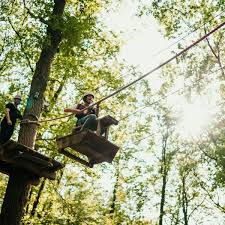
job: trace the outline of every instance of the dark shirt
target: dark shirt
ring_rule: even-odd
[[[5,108],[8,108],[10,110],[9,113],[10,119],[12,122],[12,126],[14,126],[16,122],[17,119],[20,119],[21,121],[22,117],[22,116],[20,112],[16,107],[14,104],[10,103],[6,104]],[[2,123],[7,123],[7,119],[6,116],[5,116],[2,121]]]
[[[89,107],[88,112],[87,114],[81,113],[83,114],[77,114],[75,115],[78,120],[86,116],[87,115],[91,114],[95,114],[96,116],[96,109],[92,108],[90,108]],[[76,108],[77,109],[81,110],[87,107],[81,104],[78,104]]]

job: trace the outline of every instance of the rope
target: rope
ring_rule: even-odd
[[[162,100],[167,98],[168,97],[173,95],[185,89],[186,88],[191,88],[195,87],[198,83],[200,81],[204,79],[204,77],[202,77],[198,79],[193,83],[195,84],[188,85],[178,89],[160,98],[161,99],[156,100],[148,105],[145,105],[137,110],[117,120],[120,122],[127,119],[128,118],[133,115],[134,115],[144,109],[152,106],[153,105],[154,105]],[[216,72],[220,71],[220,70],[225,68],[225,66],[221,67],[223,68],[219,68],[213,71],[209,74],[208,75],[208,76],[211,75],[215,74]],[[143,139],[149,138],[148,137],[152,136],[152,134],[147,136]],[[47,140],[55,140],[56,138],[57,137],[50,139]],[[154,94],[151,96],[155,96],[157,94]],[[219,105],[218,103],[218,106],[222,104],[224,103],[220,103]],[[142,140],[141,138],[139,141]],[[163,115],[168,115],[166,114],[165,114]],[[137,141],[133,142],[136,143],[136,142]],[[191,77],[190,75],[189,77]]]
[[[48,122],[58,120],[69,117],[75,115],[73,113],[68,115],[63,116],[50,119],[36,121],[28,120],[30,119],[25,119],[20,122],[22,124],[26,124],[31,123],[40,125],[40,123],[44,122]]]
[[[154,54],[150,56],[150,58],[154,58],[167,50],[172,47],[176,44],[178,44],[183,40],[189,36],[193,33],[194,33],[199,30],[199,29],[203,27],[210,22],[211,22],[218,17],[222,15],[225,11],[223,11],[214,17],[210,19],[205,21],[206,22],[202,21],[201,25],[191,31],[187,34],[183,36],[182,37],[177,39],[178,40],[172,43],[166,47],[160,50]],[[98,91],[101,86],[102,88],[102,86],[107,84],[107,82],[106,82],[102,84],[98,87],[94,89],[94,91]],[[120,77],[121,79],[121,76]]]
[[[166,98],[175,94],[185,89],[186,88],[191,88],[195,87],[198,83],[200,81],[204,79],[204,77],[202,77],[198,79],[194,82],[195,83],[191,85],[185,86],[174,91],[168,94],[153,102],[148,105],[143,106],[135,111],[125,116],[118,120],[118,121],[122,121],[125,120],[131,116],[136,114],[138,112],[155,104]],[[219,69],[215,70],[209,74],[208,75],[208,76],[213,74],[225,68],[225,66],[221,67],[223,68],[217,68]],[[157,94],[153,94],[151,97],[155,96]]]
[[[203,36],[181,51],[159,65],[143,75],[137,79],[133,81],[122,87],[121,88],[96,102],[85,108],[84,110],[89,109],[89,108],[99,104],[104,101],[111,97],[112,97],[127,88],[143,79],[161,68],[189,50],[193,47],[195,46],[208,37],[215,32],[221,28],[225,25],[225,21],[219,25],[209,32],[207,33]],[[70,114],[68,115],[45,120],[40,120],[39,123],[52,121],[72,116],[74,114]],[[32,121],[28,121],[29,123]]]
[[[148,76],[154,72],[167,64],[177,58],[181,55],[188,51],[190,49],[195,46],[202,41],[208,37],[219,29],[225,25],[225,21],[219,25],[215,28],[206,34],[190,45],[175,55],[151,70],[137,79],[126,85],[122,87],[116,91],[112,93],[98,101],[91,105],[92,106],[99,104],[109,98],[113,96],[127,88],[141,80]],[[89,108],[88,106],[87,108]]]

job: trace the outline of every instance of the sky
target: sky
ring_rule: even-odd
[[[155,54],[160,50],[168,46],[169,42],[163,36],[159,31],[159,25],[153,17],[149,16],[144,16],[140,18],[136,15],[137,13],[137,4],[133,1],[127,0],[123,0],[117,10],[103,15],[103,20],[107,26],[114,31],[120,34],[125,43],[122,47],[120,53],[121,58],[124,58],[128,63],[138,67],[141,72],[146,72],[152,66],[156,65],[155,58]]]

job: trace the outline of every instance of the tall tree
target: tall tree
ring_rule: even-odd
[[[110,3],[87,1],[71,1],[66,5],[65,1],[56,0],[54,1],[41,1],[37,2],[27,1],[11,1],[9,4],[5,2],[1,2],[1,15],[3,19],[4,26],[1,35],[9,35],[9,39],[5,38],[2,40],[7,47],[3,53],[3,57],[11,57],[14,66],[22,71],[23,78],[16,78],[20,81],[23,81],[25,87],[24,92],[28,89],[30,82],[30,90],[24,114],[24,119],[34,120],[39,119],[43,110],[43,105],[46,100],[52,102],[48,111],[54,108],[55,114],[47,113],[48,116],[56,115],[60,108],[55,108],[55,103],[66,84],[73,82],[80,92],[76,91],[76,95],[79,96],[88,89],[92,89],[100,85],[96,81],[97,75],[102,75],[101,83],[107,86],[115,87],[120,84],[121,79],[117,76],[123,65],[118,64],[113,71],[110,67],[114,60],[113,58],[118,50],[118,46],[116,42],[112,43],[110,39],[116,39],[112,32],[109,38],[101,27],[100,23],[97,19],[97,15],[100,10]],[[7,224],[18,224],[23,214],[23,208],[26,203],[28,194],[30,187],[29,183],[32,176],[26,172],[21,170],[13,171],[12,169],[2,209],[1,218],[2,223]],[[37,134],[38,123],[22,124],[19,134],[19,143],[34,148]],[[2,79],[4,80],[6,76],[11,71],[2,71]],[[14,48],[17,54],[11,55],[9,50]],[[10,36],[6,31],[9,27],[11,30]],[[103,80],[111,80],[110,83],[103,83]],[[16,86],[12,83],[9,86],[9,88]],[[98,61],[100,62],[98,66],[94,65]],[[117,82],[112,82],[114,76]],[[17,90],[22,85],[18,83]],[[18,16],[23,20],[17,20]],[[45,131],[42,127],[40,131]],[[53,63],[53,61],[56,55],[56,59]],[[66,128],[66,125],[60,128]],[[73,75],[76,73],[77,77]]]
[[[65,3],[67,3],[63,0],[55,0],[53,8],[52,13],[48,22],[49,24],[47,28],[46,40],[49,40],[49,43],[43,46],[40,56],[35,69],[31,84],[30,93],[27,101],[32,103],[26,106],[24,118],[27,119],[33,120],[33,115],[39,119],[42,109],[44,100],[44,95],[49,77],[50,70],[53,59],[56,53],[62,38],[62,30],[56,24],[62,23],[62,16],[64,11]],[[9,180],[4,200],[2,207],[1,216],[1,223],[6,225],[9,224],[19,224],[21,219],[23,215],[23,210],[26,203],[28,194],[30,187],[30,175],[25,171],[16,169],[10,172]],[[25,124],[21,126],[18,142],[29,147],[33,148],[35,143],[36,136],[38,125],[37,123],[33,124]]]

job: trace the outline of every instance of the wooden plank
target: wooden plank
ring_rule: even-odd
[[[86,161],[72,154],[64,149],[61,149],[60,152],[66,156],[74,160],[75,160],[80,163],[88,167],[92,168],[93,166],[90,165],[89,162]]]
[[[96,151],[90,144],[90,142],[86,142],[88,143],[84,143],[84,147],[85,148],[81,149],[81,146],[77,147],[77,150],[88,157],[91,160],[95,162],[103,162],[104,160],[104,156]]]
[[[34,163],[35,164],[37,164],[41,166],[42,167],[46,167],[50,168],[53,167],[53,164],[48,161],[42,159],[34,156],[30,154],[26,153],[21,153],[23,154],[20,154],[16,156],[12,159],[17,160],[20,158],[25,159],[23,160],[27,160]]]
[[[48,157],[49,156],[46,156],[36,151],[32,150],[30,151],[28,152],[30,153],[24,153],[22,154],[26,154],[28,158],[29,156],[32,161],[32,157],[38,159],[39,159],[40,163],[41,164],[45,163],[47,167],[49,167],[51,164],[51,168],[52,167],[56,170],[62,169],[64,166],[64,165],[57,161]],[[47,165],[48,163],[50,165],[48,166]],[[36,162],[37,164],[37,159]]]
[[[61,163],[53,159],[51,159],[51,163],[53,164],[53,170],[56,171],[61,169],[64,168],[64,164]]]
[[[11,140],[8,141],[4,144],[2,146],[3,149],[2,156],[3,159],[6,158],[10,157],[16,154],[22,150],[24,150],[24,148],[20,149],[22,148],[17,148],[16,142],[15,142]]]
[[[63,149],[69,147],[78,152],[84,155],[85,155],[96,163],[99,163],[104,161],[109,162],[111,163],[115,156],[119,148],[119,147],[110,142],[103,137],[102,136],[98,136],[93,132],[88,130],[84,130],[76,134],[72,134],[62,138],[57,139],[57,142],[59,149]]]
[[[78,132],[75,134],[71,134],[67,136],[58,138],[56,140],[57,144],[59,149],[61,149],[74,145],[79,144],[83,139],[86,134],[87,130],[83,130],[83,131]]]
[[[97,136],[94,132],[87,130],[83,130],[85,131],[82,131],[78,134],[69,135],[65,137],[58,139],[57,138],[57,142],[59,149],[63,149],[69,147],[78,152],[82,154],[87,156],[90,160],[94,161],[94,163],[98,163],[106,161],[107,162],[112,162],[112,161],[116,154],[119,148],[119,147],[113,144],[101,136]]]
[[[8,163],[4,161],[0,160],[0,172],[5,174],[8,175],[10,174],[11,169],[11,165]]]
[[[107,142],[108,141],[101,137],[99,137],[93,132],[88,130],[87,129],[84,133],[83,138],[81,141],[77,143],[72,141],[69,143],[71,143],[70,147],[75,150],[85,155],[90,158],[99,159],[103,158],[102,148],[105,142]],[[99,143],[99,139],[101,140]],[[75,138],[77,137],[72,137]],[[77,144],[72,144],[75,143]]]
[[[98,120],[97,125],[96,135],[99,136],[101,135],[102,127],[101,126],[101,122],[102,121]]]
[[[84,140],[83,140],[79,143],[75,145],[69,146],[69,147],[77,152],[82,154],[83,155],[87,156],[89,160],[97,161],[100,162],[104,161],[103,155],[101,154],[100,154],[94,150],[92,146],[90,146],[90,140],[89,142],[85,136],[84,135]],[[61,149],[59,149],[59,152],[61,152]],[[71,143],[73,143],[72,141]],[[70,157],[69,155],[68,157]]]
[[[99,162],[103,162],[105,159],[104,154],[102,152],[102,146],[99,147],[99,145],[97,149],[96,147],[96,143],[93,142],[89,140],[86,142],[86,151],[89,150],[91,154],[88,157],[93,159],[94,161]]]
[[[0,172],[1,172],[9,176],[10,174],[11,172],[12,174],[13,168],[13,164],[5,162],[5,161],[0,160]],[[40,181],[39,176],[35,175],[32,175],[31,173],[31,178],[29,182],[31,184],[36,186],[38,185]]]
[[[98,124],[96,133],[98,136],[102,135],[103,137],[103,134],[105,138],[108,139],[109,129],[110,126],[113,125],[117,125],[118,123],[118,121],[113,118],[112,117],[108,115],[108,116],[103,117],[98,119]]]
[[[14,155],[16,156],[5,159],[6,162],[11,164],[12,166],[17,167],[25,168],[26,170],[26,166],[29,165],[28,169],[32,171],[28,171],[30,172],[33,172],[34,169],[34,171],[44,168],[42,167],[46,168],[46,166],[43,166],[38,163],[34,163],[35,159],[31,160],[29,157],[25,157],[18,155]],[[22,167],[21,165],[21,161],[23,162]]]
[[[79,132],[81,130],[82,126],[81,124],[81,126],[77,126],[73,128],[72,132],[73,134]]]
[[[4,144],[0,150],[1,154],[0,155],[1,159],[7,163],[18,168],[22,168],[28,170],[28,172],[34,173],[38,175],[39,176],[43,176],[50,179],[54,179],[55,175],[55,171],[60,169],[64,167],[64,165],[59,162],[44,155],[28,147],[16,142],[12,140],[10,140]]]
[[[16,142],[12,140],[10,140],[5,144],[7,145],[3,145],[4,149],[4,152],[10,152],[10,154],[5,154],[5,155],[8,159],[10,156],[12,157],[22,152],[26,153],[27,157],[32,157],[32,156],[40,159],[46,161],[46,163],[51,163],[55,169],[56,170],[60,169],[64,167],[64,165],[59,162],[44,155],[28,147]],[[8,148],[9,146],[9,150]],[[13,149],[14,148],[16,149]]]
[[[92,134],[91,133],[89,137],[88,135],[88,141],[90,146],[97,152],[98,152],[104,156],[104,158],[107,157],[111,158],[114,157],[117,152],[119,148],[119,147],[110,142],[103,137],[101,136],[97,136]]]
[[[38,175],[40,177],[44,177],[52,180],[55,179],[56,175],[55,172],[48,172],[47,170],[43,170],[39,167],[37,165],[36,167],[34,163],[22,158],[17,158],[16,163],[13,165],[19,168],[22,168],[29,171],[31,173]]]
[[[19,144],[19,143],[12,140],[7,141],[4,145],[3,143],[3,147],[5,150],[6,148],[8,152],[20,151],[25,152],[29,151],[29,147],[25,146],[26,145]]]
[[[0,160],[3,159],[3,155],[4,149],[1,144],[0,147]]]

